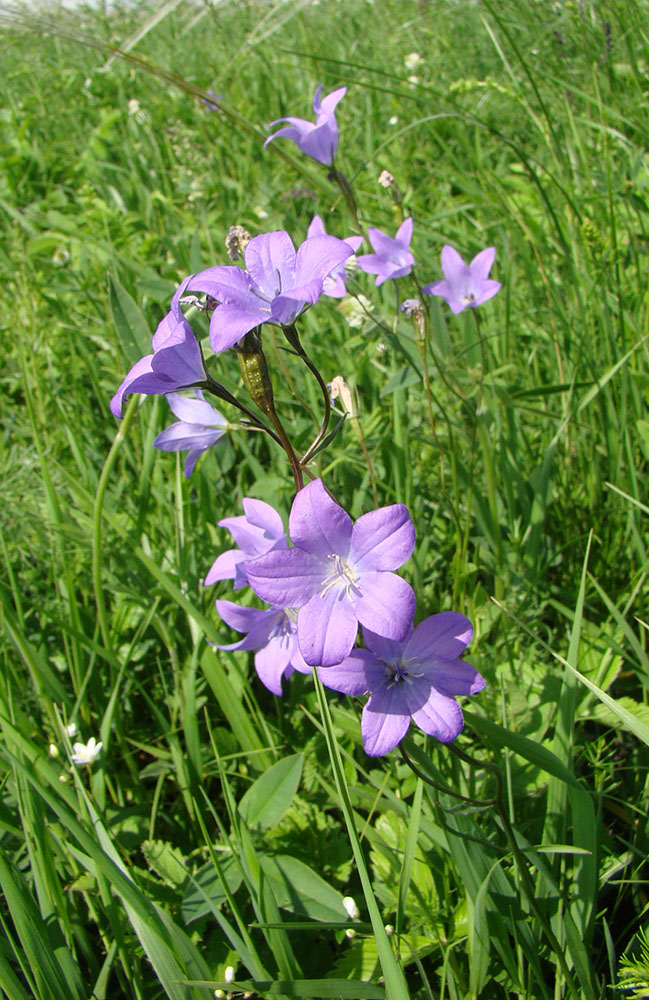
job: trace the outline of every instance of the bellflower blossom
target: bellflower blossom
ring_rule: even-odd
[[[305,662],[301,655],[297,641],[296,626],[284,608],[274,607],[263,610],[240,606],[229,601],[217,600],[216,607],[221,619],[237,631],[249,633],[237,643],[215,647],[224,651],[257,650],[254,660],[256,671],[261,681],[274,695],[282,696],[282,677],[288,678],[294,671],[311,674],[312,670]]]
[[[294,547],[274,550],[246,564],[249,584],[263,600],[278,607],[298,609],[297,628],[299,648],[307,664],[314,666],[333,666],[348,656],[355,642],[359,624],[394,640],[404,639],[414,615],[415,597],[409,584],[393,572],[406,562],[414,549],[415,533],[409,512],[403,504],[396,504],[364,514],[354,524],[346,511],[327,494],[321,480],[317,479],[299,491],[293,503],[289,521],[289,534]]]
[[[473,629],[469,620],[459,613],[446,612],[428,617],[415,628],[411,625],[405,637],[399,643],[381,637],[366,629],[362,630],[367,649],[356,649],[339,665],[319,670],[319,677],[326,687],[355,696],[370,692],[370,697],[363,709],[361,727],[364,748],[368,755],[383,755],[393,749],[407,733],[411,719],[426,733],[445,743],[454,740],[463,729],[463,714],[455,696],[475,694],[485,687],[484,679],[474,668],[459,657],[472,638]]]
[[[330,297],[341,298],[346,295],[346,285],[345,281],[346,263],[345,260],[323,279],[323,294]],[[308,238],[327,235],[322,219],[319,215],[315,215],[310,224],[307,233]],[[363,236],[351,236],[342,240],[356,253],[363,241]]]
[[[161,432],[153,441],[154,447],[166,451],[189,451],[184,464],[184,472],[186,479],[190,477],[198,459],[203,452],[219,442],[228,429],[228,422],[217,410],[204,400],[203,393],[199,390],[195,390],[195,398],[186,398],[174,393],[168,393],[167,400],[171,409],[178,421]]]
[[[331,236],[315,236],[306,240],[296,251],[288,233],[282,230],[253,237],[244,250],[245,270],[231,264],[209,268],[192,277],[188,290],[202,292],[221,303],[214,311],[210,324],[210,342],[213,352],[218,353],[231,347],[252,329],[264,323],[286,326],[292,324],[299,314],[318,300],[322,294],[324,280],[352,254],[353,250],[343,241]]]
[[[422,289],[424,294],[443,296],[454,314],[458,314],[467,307],[475,308],[494,296],[501,289],[501,283],[488,278],[495,256],[495,247],[490,247],[478,253],[467,266],[457,250],[446,244],[441,251],[441,262],[445,280],[433,282]]]
[[[170,311],[159,324],[152,340],[153,354],[141,358],[129,371],[116,394],[111,398],[110,409],[114,416],[121,418],[124,397],[132,393],[153,394],[165,394],[203,384],[207,378],[200,346],[180,307],[180,299],[192,276],[188,276],[181,284],[172,299]]]
[[[266,502],[250,498],[243,498],[244,515],[222,519],[217,526],[225,528],[230,532],[238,547],[227,551],[218,556],[205,578],[204,585],[209,586],[220,580],[234,579],[233,589],[240,589],[248,583],[246,568],[246,561],[278,548],[287,548],[288,545],[280,515]]]
[[[345,96],[347,88],[343,87],[330,93],[321,99],[322,84],[316,90],[313,106],[316,117],[316,123],[296,117],[281,118],[270,123],[270,127],[287,121],[289,125],[270,136],[264,141],[264,147],[270,142],[278,137],[286,137],[295,142],[300,150],[318,162],[327,165],[332,165],[335,157],[338,141],[338,128],[335,116],[335,109],[340,100]]]
[[[409,250],[413,229],[413,221],[411,217],[404,221],[397,231],[394,238],[375,228],[369,228],[368,233],[370,242],[375,251],[374,254],[361,255],[357,258],[359,268],[368,273],[377,275],[375,285],[379,286],[386,280],[399,278],[409,274],[415,262],[413,254]]]

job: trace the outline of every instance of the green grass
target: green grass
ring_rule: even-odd
[[[599,998],[626,984],[640,997],[649,990],[646,944],[648,693],[649,237],[648,5],[643,0],[543,3],[370,0],[270,3],[250,0],[199,7],[182,1],[153,23],[151,8],[10,15],[3,20],[0,202],[2,295],[0,569],[2,683],[0,687],[0,992],[10,999],[208,997],[234,965],[238,989],[258,996],[402,998]],[[418,593],[418,619],[451,608],[469,615],[477,631],[468,657],[488,682],[467,704],[459,757],[412,728],[406,748],[420,778],[396,751],[375,761],[362,752],[357,702],[331,694],[324,705],[310,678],[294,674],[280,700],[261,687],[246,654],[221,654],[204,641],[233,641],[212,606],[230,587],[203,588],[200,581],[229,538],[216,521],[239,513],[242,496],[263,497],[287,516],[294,490],[282,452],[260,434],[238,434],[202,459],[188,483],[179,460],[150,446],[169,419],[163,399],[134,402],[120,434],[107,406],[127,369],[143,353],[181,277],[225,260],[224,237],[235,223],[255,234],[283,227],[300,243],[315,211],[336,236],[354,231],[347,205],[325,172],[282,139],[261,150],[268,122],[288,114],[308,117],[316,85],[350,87],[339,109],[339,166],[353,182],[362,224],[394,232],[401,216],[413,215],[417,281],[423,285],[440,277],[439,252],[449,242],[467,258],[495,244],[499,296],[457,317],[433,298],[424,361],[410,320],[395,311],[395,287],[358,272],[348,286],[374,306],[362,328],[351,328],[330,298],[300,319],[301,339],[326,381],[342,373],[359,391],[361,436],[350,421],[312,466],[355,518],[378,504],[405,502],[418,529],[416,552],[403,571]],[[295,358],[277,350],[266,329],[277,406],[299,449],[313,439],[320,406],[315,384]],[[64,726],[71,721],[105,745],[92,769],[70,769]],[[222,354],[212,369],[232,392],[241,392],[235,359]],[[353,895],[362,911],[355,938],[346,937],[342,895]],[[376,180],[391,170],[404,196],[400,209]],[[195,96],[208,88],[223,96],[224,114],[208,111]],[[417,292],[407,277],[398,284],[402,301]],[[413,72],[403,61],[414,50],[425,60]],[[109,56],[114,45],[129,49],[130,59]]]

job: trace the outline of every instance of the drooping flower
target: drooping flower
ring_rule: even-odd
[[[377,275],[375,285],[380,286],[385,280],[398,278],[409,274],[415,262],[413,254],[409,250],[413,229],[413,218],[408,218],[400,226],[394,238],[375,228],[369,228],[368,233],[370,242],[375,251],[374,254],[361,255],[357,259],[359,268],[368,273]]]
[[[172,299],[170,311],[159,324],[152,341],[153,353],[142,358],[131,368],[111,402],[110,409],[114,416],[121,419],[123,398],[131,393],[154,394],[167,394],[183,389],[202,385],[207,377],[199,344],[180,307],[180,299],[192,276],[182,282]]]
[[[323,293],[329,297],[342,298],[346,295],[346,286],[345,277],[347,264],[354,261],[351,256],[347,261],[342,262],[328,275],[323,279]],[[307,233],[308,238],[327,235],[323,222],[320,216],[316,214],[310,223]],[[355,254],[363,242],[363,236],[352,236],[342,239],[347,244]]]
[[[337,664],[350,654],[360,624],[392,639],[403,639],[414,616],[415,598],[411,586],[394,572],[408,560],[414,548],[415,532],[408,510],[403,504],[396,504],[364,514],[355,522],[327,493],[321,480],[317,479],[299,491],[293,503],[289,521],[289,534],[294,547],[274,550],[246,564],[249,584],[263,600],[278,607],[298,608],[297,627],[299,646],[305,661],[312,666]]]
[[[281,517],[273,507],[264,501],[248,498],[243,498],[244,515],[222,519],[217,526],[225,528],[230,532],[238,547],[224,552],[215,561],[205,578],[204,585],[209,586],[220,580],[234,579],[233,589],[240,589],[248,583],[246,568],[246,561],[278,548],[287,548],[287,542]]]
[[[210,323],[210,342],[213,352],[218,353],[231,347],[252,329],[264,323],[286,326],[292,324],[299,314],[319,300],[325,279],[354,252],[348,244],[332,236],[317,236],[307,239],[296,251],[288,233],[283,230],[255,236],[247,245],[244,252],[245,270],[233,265],[214,266],[192,277],[187,290],[202,292],[221,303],[214,311]]]
[[[459,658],[473,636],[472,624],[463,615],[453,612],[444,612],[425,619],[416,628],[410,627],[404,639],[397,642],[380,637],[368,629],[362,629],[367,649],[356,649],[339,665],[319,670],[319,676],[324,686],[355,696],[370,692],[370,697],[363,709],[361,726],[364,748],[369,755],[383,755],[395,747],[407,733],[411,719],[426,733],[445,743],[454,740],[463,728],[463,712],[454,697],[475,694],[485,687],[484,679],[472,666]]]
[[[501,283],[488,277],[495,258],[495,247],[490,247],[478,253],[467,266],[457,250],[446,244],[441,251],[442,270],[446,279],[431,283],[422,289],[423,293],[444,297],[454,314],[458,314],[467,307],[477,307],[495,295],[501,289]]]
[[[167,400],[171,409],[178,421],[161,432],[153,441],[154,447],[166,451],[188,451],[184,466],[185,477],[190,478],[197,461],[203,452],[219,442],[228,429],[228,422],[220,413],[205,400],[200,390],[195,390],[195,398],[187,398],[174,393],[167,394]]]
[[[71,756],[72,763],[77,766],[89,765],[93,763],[100,753],[103,746],[102,741],[96,742],[95,737],[91,737],[86,744],[75,742],[73,745],[73,753]]]
[[[338,128],[335,116],[335,107],[345,95],[347,88],[343,87],[330,93],[321,99],[322,84],[316,90],[313,106],[316,117],[316,123],[296,117],[280,118],[270,123],[270,127],[287,121],[289,125],[270,136],[264,141],[264,147],[273,140],[279,137],[286,137],[295,142],[300,150],[318,162],[327,165],[332,165],[336,154],[338,141]]]
[[[273,693],[282,696],[282,678],[287,678],[296,670],[303,673],[312,673],[312,668],[305,663],[298,645],[295,623],[284,608],[274,607],[263,610],[240,606],[230,601],[216,600],[217,612],[226,623],[237,631],[248,633],[244,638],[235,643],[215,647],[226,651],[257,650],[254,660],[256,671],[261,681]]]

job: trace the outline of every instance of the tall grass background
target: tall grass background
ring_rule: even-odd
[[[154,8],[4,10],[2,25],[0,139],[1,388],[0,573],[2,680],[0,687],[0,990],[9,999],[208,997],[218,988],[265,997],[588,998],[649,995],[646,941],[648,682],[648,500],[649,45],[646,2],[378,1],[183,3]],[[472,765],[415,733],[407,746],[429,785],[395,753],[374,761],[363,755],[356,702],[332,695],[327,715],[311,678],[294,675],[278,700],[259,684],[246,654],[220,654],[205,641],[232,641],[212,607],[230,588],[205,589],[201,578],[230,540],[215,522],[239,512],[243,496],[265,498],[287,515],[293,490],[280,456],[262,436],[236,433],[184,480],[180,458],[152,450],[153,437],[169,420],[164,399],[132,403],[121,431],[107,405],[130,365],[143,353],[182,276],[225,261],[224,237],[235,223],[254,233],[286,228],[299,243],[316,211],[335,236],[353,232],[346,206],[325,173],[283,139],[262,150],[267,123],[285,114],[307,116],[318,84],[350,87],[339,109],[339,165],[353,181],[363,223],[394,232],[400,218],[377,176],[391,170],[415,221],[413,248],[420,283],[436,280],[444,242],[469,257],[493,244],[502,292],[484,307],[453,317],[439,299],[430,302],[432,334],[422,360],[409,320],[396,312],[394,283],[378,289],[361,273],[348,284],[374,307],[357,328],[328,300],[303,318],[303,340],[327,381],[341,373],[358,388],[363,442],[347,425],[313,467],[355,517],[378,504],[405,502],[418,529],[416,553],[404,571],[418,592],[418,618],[451,608],[470,616],[477,632],[468,657],[488,682],[468,706],[459,747],[479,761]],[[271,347],[278,401],[297,441],[309,442],[317,398],[292,358]],[[102,755],[90,769],[70,768],[66,724],[104,741]],[[221,355],[217,377],[238,392],[235,367]],[[345,816],[367,865],[370,893],[346,832]],[[197,99],[206,90],[222,95],[223,111],[212,111]],[[342,896],[358,900],[360,920],[347,921]],[[405,978],[388,979],[386,946]],[[227,965],[236,969],[236,986],[223,984]]]

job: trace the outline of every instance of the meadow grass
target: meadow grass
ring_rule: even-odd
[[[1,650],[0,991],[10,999],[213,997],[215,988],[265,997],[559,998],[649,995],[646,939],[648,604],[647,570],[649,141],[647,4],[641,0],[538,3],[369,0],[189,4],[162,8],[7,13],[3,20],[0,202],[2,290]],[[403,571],[418,593],[418,619],[450,608],[468,615],[477,630],[468,657],[488,683],[467,705],[457,755],[413,728],[405,746],[415,770],[396,751],[374,760],[362,752],[358,704],[295,673],[278,699],[261,687],[246,653],[221,653],[207,643],[233,641],[213,607],[231,588],[200,583],[228,539],[216,521],[240,513],[243,496],[265,498],[287,516],[294,490],[283,455],[263,435],[235,432],[183,479],[181,457],[153,451],[152,439],[170,421],[161,398],[133,399],[120,428],[107,406],[128,368],[144,353],[181,277],[225,260],[224,236],[237,223],[254,234],[284,228],[300,243],[315,211],[336,236],[354,231],[346,203],[323,169],[282,139],[261,150],[267,123],[286,114],[307,116],[317,84],[350,87],[339,109],[339,165],[353,183],[363,225],[394,232],[402,217],[413,215],[417,281],[436,281],[442,244],[455,245],[466,258],[493,244],[502,292],[482,307],[453,317],[441,299],[429,299],[431,332],[422,354],[410,321],[396,310],[395,282],[379,288],[359,271],[347,286],[373,306],[360,327],[351,327],[333,300],[323,300],[301,320],[302,339],[326,381],[341,373],[359,391],[360,431],[349,421],[312,466],[354,517],[380,504],[407,503],[417,530],[416,552]],[[267,327],[277,402],[297,443],[308,446],[320,403],[312,384]],[[104,742],[101,755],[89,769],[70,766],[68,723]],[[214,371],[231,392],[241,391],[236,365],[224,354]],[[404,197],[397,207],[376,179],[391,170]],[[210,111],[195,96],[209,89],[222,96],[223,112]],[[340,901],[345,894],[357,900],[361,918],[351,926]],[[407,277],[399,285],[401,300],[417,293]],[[424,60],[413,70],[403,60],[414,51]]]

